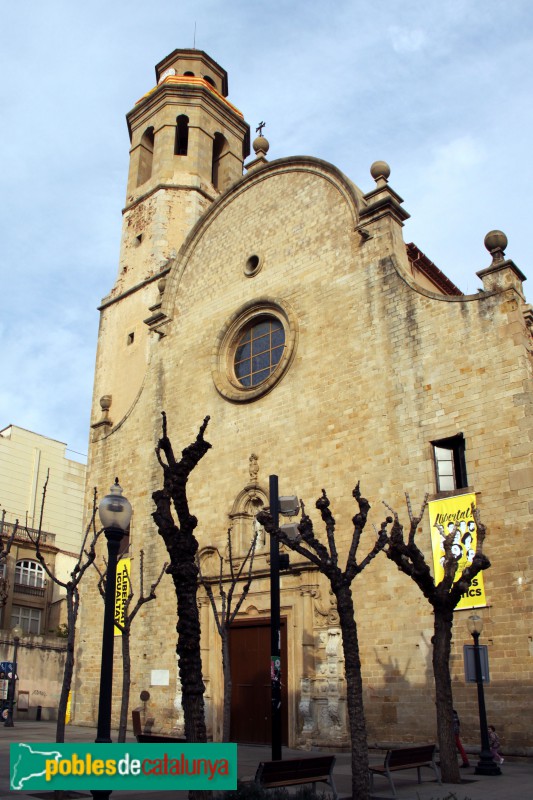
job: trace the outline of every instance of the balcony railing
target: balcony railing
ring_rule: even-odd
[[[37,529],[29,528],[26,530],[25,526],[19,525],[15,535],[15,540],[30,541],[37,538],[38,533]],[[41,531],[40,538],[41,544],[55,545],[55,534],[47,532]],[[3,528],[3,538],[9,538],[12,534],[13,530],[15,526],[14,523],[5,522]]]
[[[21,583],[15,582],[14,587],[14,592],[20,594],[24,594],[36,597],[44,597],[45,587],[40,587],[32,586]]]

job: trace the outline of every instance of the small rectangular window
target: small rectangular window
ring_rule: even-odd
[[[437,492],[452,491],[456,489],[464,488],[468,485],[467,481],[465,451],[465,441],[463,435],[460,434],[455,436],[432,442],[434,454],[437,488]]]
[[[39,634],[41,626],[41,610],[39,609],[13,605],[11,615],[11,627],[20,626],[25,634]]]

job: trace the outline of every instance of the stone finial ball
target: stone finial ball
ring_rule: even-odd
[[[384,161],[379,160],[373,163],[370,168],[370,172],[373,179],[377,181],[380,178],[384,178],[386,181],[390,175],[390,166]]]
[[[506,249],[508,242],[507,236],[502,231],[498,230],[492,230],[485,236],[484,240],[484,244],[487,250],[490,252],[497,249],[504,251]]]
[[[112,396],[110,395],[103,395],[100,399],[99,403],[103,411],[107,411],[110,408],[112,400]]]
[[[269,143],[267,139],[263,136],[258,136],[253,142],[253,148],[255,152],[261,151],[267,153],[269,149]]]

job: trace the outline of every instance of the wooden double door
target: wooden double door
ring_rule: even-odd
[[[271,742],[271,691],[270,668],[271,659],[270,622],[267,620],[260,623],[239,623],[231,627],[229,633],[230,657],[233,687],[232,692],[230,740],[234,742],[258,744],[267,744]],[[282,744],[287,745],[288,741],[287,640],[286,623],[282,620],[281,629],[281,655],[282,715]]]

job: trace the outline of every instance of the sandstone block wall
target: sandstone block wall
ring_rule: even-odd
[[[166,554],[151,518],[151,493],[162,484],[162,474],[154,454],[164,409],[176,452],[193,440],[206,413],[211,417],[206,437],[214,446],[190,478],[188,488],[192,512],[197,515],[200,548],[217,546],[223,553],[229,516],[237,497],[249,481],[249,454],[258,455],[258,486],[266,496],[270,472],[279,475],[280,493],[303,497],[319,532],[322,524],[312,505],[325,486],[336,518],[339,551],[347,553],[355,510],[351,492],[357,480],[372,506],[368,528],[361,544],[361,558],[373,546],[374,530],[386,514],[383,499],[406,517],[404,492],[409,492],[415,506],[436,491],[431,441],[461,433],[465,436],[468,479],[489,532],[485,548],[494,566],[484,575],[487,600],[483,638],[489,648],[491,683],[487,690],[487,709],[508,748],[523,752],[532,746],[524,688],[532,677],[531,612],[531,515],[533,395],[523,301],[515,289],[456,298],[416,288],[409,276],[400,225],[387,214],[374,217],[366,240],[356,232],[363,195],[332,167],[316,160],[284,159],[248,175],[210,207],[171,265],[161,307],[169,320],[162,339],[142,328],[140,321],[147,292],[125,297],[106,308],[97,363],[95,400],[113,382],[112,426],[95,436],[90,455],[88,485],[105,492],[116,474],[134,508],[131,538],[134,586],[140,548],[145,550],[145,585],[157,576]],[[414,586],[381,555],[352,585],[359,629],[370,740],[424,741],[435,737],[431,652],[432,618],[429,605]],[[347,742],[340,633],[326,584],[316,572],[304,567],[282,578],[281,603],[288,630],[289,737],[291,745]],[[230,401],[219,393],[212,376],[222,329],[242,307],[264,301],[284,303],[297,322],[293,358],[281,380],[270,391],[249,402]],[[133,630],[133,706],[140,690],[150,689],[150,709],[167,729],[180,723],[175,652],[176,607],[171,581],[165,576],[156,601],[145,606]],[[92,623],[100,601],[88,582],[82,598],[75,701],[76,722],[95,720],[101,629]],[[469,642],[465,610],[456,613],[452,666],[455,702],[461,712],[466,742],[477,743],[476,688],[464,683],[462,649]],[[221,725],[222,679],[218,638],[208,606],[201,601],[203,649],[210,729],[216,734]],[[269,614],[267,560],[264,553],[241,618],[266,618]],[[114,341],[121,342],[136,318],[139,332],[132,347],[134,369],[125,368],[117,381],[105,365]],[[252,278],[243,271],[248,257],[258,254],[262,267]],[[430,555],[428,516],[419,533],[420,546]],[[168,670],[168,685],[152,685],[153,670]]]

